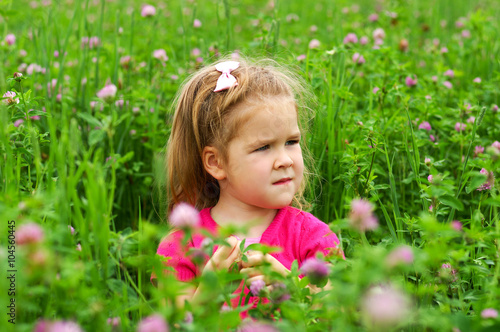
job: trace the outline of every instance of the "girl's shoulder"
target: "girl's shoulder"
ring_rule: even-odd
[[[290,233],[291,232],[295,234],[303,234],[299,236],[310,234],[327,234],[331,232],[329,226],[325,223],[310,213],[291,206],[287,206],[289,207],[284,208],[279,216],[279,220],[277,220],[277,224],[275,227],[282,230],[278,232]]]
[[[161,240],[159,244],[159,251],[163,250],[166,248],[175,248],[176,251],[181,245],[184,241],[190,247],[199,247],[199,246],[205,237],[202,230],[207,231],[210,233],[215,234],[216,232],[216,228],[214,223],[210,216],[208,209],[205,209],[200,212],[200,224],[189,235],[189,242],[186,238],[186,233],[181,229],[172,228]]]

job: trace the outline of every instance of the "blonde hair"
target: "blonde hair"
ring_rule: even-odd
[[[198,210],[215,206],[218,201],[220,190],[218,183],[204,168],[201,155],[205,146],[213,146],[220,152],[223,163],[228,161],[228,144],[236,135],[239,127],[245,122],[245,118],[233,111],[248,98],[290,97],[296,105],[298,124],[303,138],[306,131],[307,123],[312,117],[311,109],[306,106],[313,96],[303,79],[289,70],[268,59],[255,62],[239,58],[239,67],[230,73],[237,78],[238,85],[224,91],[214,92],[217,81],[221,74],[215,68],[216,64],[227,60],[227,57],[201,69],[189,77],[182,86],[173,102],[175,109],[170,136],[168,140],[165,157],[167,214],[171,212],[174,205],[182,201],[195,206]],[[305,144],[305,138],[301,143],[304,162],[304,175],[302,183],[290,205],[303,209],[311,208],[304,198],[304,192],[307,187],[313,166],[311,155]]]

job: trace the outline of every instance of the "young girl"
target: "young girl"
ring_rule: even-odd
[[[237,261],[240,272],[248,277],[247,286],[257,280],[263,280],[268,286],[273,282],[261,274],[259,267],[264,261],[268,262],[273,270],[283,275],[289,274],[293,262],[297,259],[299,268],[306,259],[315,257],[318,252],[327,255],[339,245],[339,240],[326,224],[300,209],[307,180],[301,146],[304,135],[302,120],[307,109],[303,104],[307,90],[300,79],[275,65],[257,65],[242,60],[219,62],[201,69],[190,78],[177,96],[171,134],[167,145],[166,168],[168,175],[168,213],[178,204],[185,201],[200,210],[201,227],[214,234],[222,226],[248,226],[246,233],[240,232],[227,239],[228,245],[214,249],[213,255],[199,267],[188,256],[182,242],[182,231],[174,231],[160,243],[157,253],[170,258],[165,264],[174,268],[178,280],[188,282],[209,270],[228,269]],[[259,243],[282,248],[280,252],[265,255],[258,251],[246,252],[247,261],[241,261],[240,242],[245,237],[246,244]],[[196,300],[201,292],[200,286],[190,288],[187,294],[178,298],[178,303]],[[201,248],[204,237],[200,234],[194,234],[187,247]],[[237,297],[232,306],[239,305]]]

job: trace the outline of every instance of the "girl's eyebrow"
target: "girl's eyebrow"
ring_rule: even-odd
[[[254,141],[249,144],[249,147],[253,147],[252,148],[261,146],[262,145],[266,145],[275,141],[275,138],[272,138],[268,139],[261,139]],[[300,139],[301,137],[301,133],[299,132],[297,132],[292,134],[287,138],[290,139]]]

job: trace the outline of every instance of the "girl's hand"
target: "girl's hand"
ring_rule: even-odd
[[[218,248],[209,260],[203,269],[202,274],[208,271],[224,270],[228,270],[234,263],[239,261],[241,257],[240,246],[240,242],[234,237],[230,237],[225,240],[228,242],[229,246],[221,245]],[[204,294],[206,285],[201,283],[196,287],[190,288],[186,295],[177,296],[176,302],[181,308],[184,304],[184,301],[187,301],[200,304],[213,300],[213,298],[207,298],[207,294]]]
[[[217,250],[209,260],[205,266],[203,272],[207,271],[224,270],[228,270],[232,266],[234,262],[238,263],[241,257],[240,244],[241,241],[239,241],[234,237],[232,236],[226,239],[226,241],[231,246],[225,246],[223,245],[219,246]]]
[[[272,270],[284,276],[288,275],[291,272],[284,266],[275,258],[268,254],[264,255],[261,251],[250,251],[246,253],[247,261],[241,261],[242,268],[240,269],[240,273],[245,274],[249,277],[247,280],[248,287],[253,281],[258,280],[262,280],[266,283],[266,287],[272,284],[273,280],[270,280],[268,276],[263,275],[262,271],[261,266],[266,262],[270,264]]]

